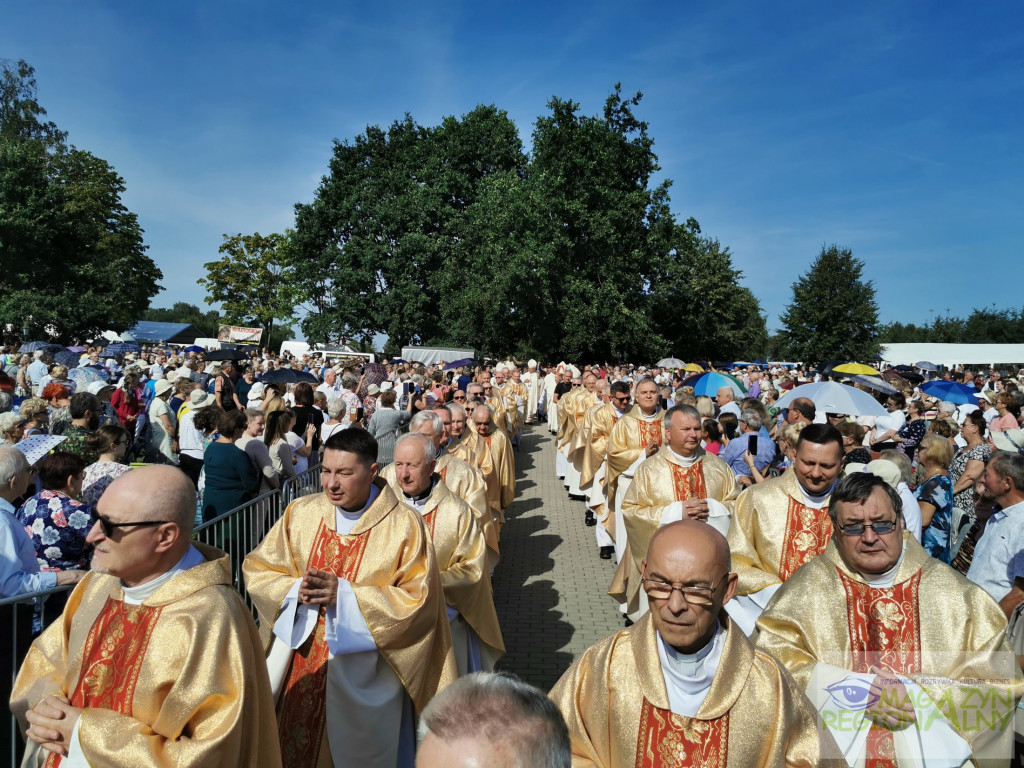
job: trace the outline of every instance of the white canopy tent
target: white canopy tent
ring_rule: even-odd
[[[882,346],[880,357],[883,362],[893,365],[913,365],[923,360],[942,366],[949,367],[956,365],[984,366],[1024,364],[1024,344],[895,343]]]

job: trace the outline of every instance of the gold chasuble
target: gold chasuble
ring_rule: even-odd
[[[842,765],[835,743],[826,732],[822,737],[814,708],[784,668],[768,654],[754,648],[740,630],[733,628],[723,613],[722,620],[727,633],[718,668],[695,718],[672,713],[658,651],[660,639],[648,614],[629,628],[613,634],[586,651],[561,678],[549,694],[567,721],[571,740],[573,768],[723,768],[727,766],[787,768],[817,768],[824,765]]]
[[[584,435],[581,439],[583,454],[580,471],[581,476],[580,483],[581,487],[588,487],[594,480],[594,476],[605,460],[608,444],[608,439],[612,429],[618,420],[618,413],[612,404],[604,403],[593,407],[585,414],[581,428]]]
[[[502,487],[496,466],[489,448],[476,432],[474,423],[470,420],[458,444],[451,449],[452,455],[479,469],[485,484],[487,501],[497,534],[500,538],[500,526],[503,519],[502,512]]]
[[[572,437],[568,445],[567,460],[574,465],[581,476],[580,483],[582,487],[582,472],[585,447],[589,440],[589,433],[584,431],[584,421],[589,410],[602,405],[596,394],[581,388],[581,394],[572,400],[572,414],[575,424]]]
[[[464,501],[453,494],[439,475],[435,474],[433,489],[424,503],[421,513],[435,549],[442,587],[447,605],[460,614],[452,622],[453,640],[458,646],[461,634],[462,646],[455,649],[460,675],[466,672],[466,638],[459,630],[463,622],[468,624],[482,642],[489,647],[482,652],[484,667],[489,672],[505,650],[494,604],[485,541],[481,530],[472,511]],[[393,488],[397,496],[403,493],[395,481]]]
[[[785,581],[801,566],[824,551],[832,536],[832,524],[827,512],[828,498],[820,510],[805,506],[795,471],[789,470],[781,476],[752,486],[738,497],[731,526],[727,537],[732,554],[733,569],[739,576],[736,595],[747,595]]]
[[[504,512],[515,499],[515,487],[516,483],[514,459],[511,442],[504,433],[498,430],[492,430],[491,434],[485,437],[476,436],[486,446],[490,455],[490,462],[493,466],[498,488],[500,488],[500,522],[504,524]]]
[[[897,766],[904,741],[940,746],[937,722],[943,721],[966,743],[962,746],[977,765],[1007,765],[1012,746],[1014,702],[1024,693],[1024,680],[1005,636],[1006,617],[994,601],[982,590],[952,568],[929,556],[909,532],[904,532],[904,551],[889,587],[872,587],[862,576],[847,567],[834,544],[786,580],[756,624],[760,631],[757,645],[781,661],[819,709],[838,741],[854,732],[867,732],[863,744],[849,749],[850,761],[860,756],[859,766]],[[885,667],[920,688],[908,691],[920,726],[894,732],[871,724],[863,715],[864,705],[848,701],[859,691],[866,694],[872,666]],[[947,758],[955,747],[941,747]],[[859,681],[852,672],[866,675]]]
[[[512,434],[512,425],[510,422],[505,399],[500,390],[494,391],[491,397],[486,399],[486,404],[491,407],[493,414],[493,423],[498,428],[511,440]]]
[[[309,566],[332,572],[351,584],[360,611],[381,657],[395,673],[418,714],[438,690],[457,678],[446,609],[433,546],[421,516],[400,501],[388,485],[379,478],[374,482],[381,491],[347,536],[337,533],[336,508],[323,493],[294,500],[257,548],[246,557],[243,568],[246,586],[259,612],[261,633],[268,646],[277,616],[289,591]],[[315,628],[303,644],[293,653],[278,704],[278,721],[284,767],[332,765],[328,729],[344,730],[346,712],[326,710],[329,652],[325,635],[325,609],[322,605]],[[334,765],[343,762],[340,756],[334,756]]]
[[[605,481],[609,506],[613,505],[616,495],[619,476],[633,465],[651,442],[661,445],[664,441],[663,435],[664,409],[659,408],[651,421],[645,420],[639,406],[634,406],[630,412],[616,422],[609,434],[607,446],[607,472]]]
[[[577,426],[574,402],[585,390],[581,387],[574,387],[559,399],[558,406],[558,418],[559,424],[557,436],[557,448],[566,455],[574,437]]]
[[[672,515],[671,520],[664,517],[674,503],[696,498],[717,501],[722,507],[712,510],[708,522],[725,535],[729,527],[729,519],[738,491],[733,472],[723,460],[699,448],[694,463],[687,467],[666,445],[640,465],[622,503],[622,515],[629,543],[629,557],[624,559],[625,585],[617,579],[615,592],[612,596],[626,604],[628,613],[646,609],[641,594],[641,563],[645,559],[650,540],[662,523],[684,518]]]
[[[72,593],[62,615],[34,642],[22,666],[12,692],[11,709],[25,730],[25,712],[48,695],[62,696],[83,710],[78,727],[83,756],[95,768],[137,768],[145,766],[281,766],[272,695],[258,633],[250,612],[232,585],[228,555],[204,544],[194,544],[206,561],[176,574],[138,605],[127,604],[118,578],[94,572],[88,574]],[[31,765],[60,766],[65,760],[40,749]]]
[[[472,511],[484,535],[489,553],[490,568],[494,568],[498,561],[498,528],[487,501],[487,488],[480,471],[447,451],[439,456],[436,461],[435,471],[443,480],[451,493],[466,502]],[[394,464],[390,464],[380,471],[381,478],[391,486],[397,495],[401,496],[401,490],[396,481]]]

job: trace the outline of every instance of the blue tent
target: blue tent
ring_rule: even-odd
[[[190,324],[141,321],[127,332],[140,344],[168,343],[173,344],[190,344],[197,338],[202,336],[200,331]]]

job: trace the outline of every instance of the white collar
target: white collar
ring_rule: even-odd
[[[362,508],[356,511],[349,511],[339,506],[335,508],[340,517],[350,521],[358,521],[362,515],[376,499],[379,496],[380,490],[375,483],[371,483],[369,495],[367,500]]]
[[[880,589],[888,589],[893,587],[895,583],[896,574],[904,558],[906,549],[906,543],[904,542],[899,558],[892,568],[885,572],[880,574],[872,574],[858,573],[870,587]]]
[[[677,714],[691,717],[695,716],[707,693],[710,689],[721,659],[727,632],[719,623],[712,638],[702,649],[692,654],[683,654],[678,652],[658,636],[658,653],[672,711]]]
[[[170,570],[146,583],[133,587],[126,586],[122,583],[125,603],[131,605],[139,605],[151,596],[161,587],[179,573],[205,562],[204,555],[191,545],[186,553]]]
[[[685,457],[675,452],[671,447],[666,445],[669,451],[682,466],[687,467],[691,466],[697,461],[698,457],[696,452],[692,457]]]

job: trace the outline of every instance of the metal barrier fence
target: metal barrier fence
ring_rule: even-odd
[[[44,627],[60,616],[70,585],[0,600],[0,637],[4,638],[0,657],[0,696],[7,707],[19,667],[27,652],[35,635],[34,624],[37,617]],[[0,762],[13,766],[20,764],[21,754],[24,747],[16,718],[11,714],[8,726],[0,734]],[[3,762],[3,754],[8,755],[9,759]]]
[[[242,575],[242,565],[246,555],[259,544],[273,525],[281,518],[288,503],[302,496],[322,491],[320,469],[317,465],[283,483],[280,489],[262,495],[195,528],[193,534],[195,540],[224,550],[228,553],[233,584],[256,616],[256,610],[246,591]],[[37,632],[34,627],[37,615],[42,629],[60,616],[70,587],[58,588],[0,599],[0,636],[6,641],[0,648],[0,696],[6,707],[18,671]],[[2,756],[8,754],[10,766],[19,765],[24,747],[16,718],[10,714],[9,725],[0,735],[0,764],[4,763]]]

